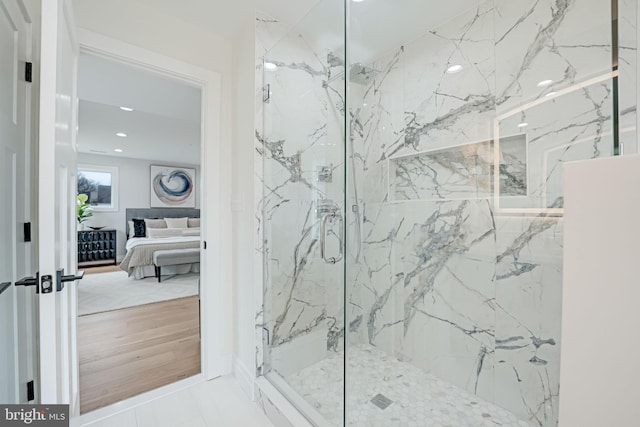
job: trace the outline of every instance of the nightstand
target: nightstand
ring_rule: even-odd
[[[116,242],[116,230],[108,229],[92,230],[78,231],[77,246],[77,254],[78,266],[81,267],[116,264],[116,251],[117,247]]]

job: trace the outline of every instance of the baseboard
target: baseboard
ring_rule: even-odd
[[[234,365],[234,358],[233,354],[227,354],[221,356],[221,366],[223,367],[224,371],[223,375],[230,375],[233,373]]]
[[[255,400],[255,379],[251,372],[248,368],[243,362],[236,358],[235,357],[234,364],[233,374],[241,388],[245,393],[248,396],[253,400]]]
[[[91,424],[98,423],[104,419],[140,406],[165,396],[182,390],[190,387],[194,385],[205,381],[203,374],[201,374],[170,384],[148,392],[143,393],[133,397],[96,410],[82,415],[76,420],[74,424],[80,426],[90,426]]]

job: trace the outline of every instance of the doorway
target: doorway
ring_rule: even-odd
[[[78,147],[78,267],[88,273],[78,287],[78,337],[81,413],[85,413],[201,373],[200,332],[200,234],[202,128],[201,89],[140,67],[85,52],[80,54],[78,76],[79,114]]]
[[[52,258],[60,256],[72,263],[64,266],[68,272],[73,270],[74,245],[69,253],[61,254],[59,241],[75,243],[73,212],[75,181],[75,134],[76,124],[75,91],[77,54],[74,48],[78,39],[85,51],[130,63],[173,76],[202,90],[202,142],[202,162],[210,167],[213,172],[203,171],[201,182],[209,185],[208,191],[203,193],[203,235],[215,235],[217,240],[209,242],[209,251],[204,254],[200,295],[202,303],[201,326],[202,345],[201,374],[193,380],[210,379],[231,371],[231,333],[218,325],[231,325],[231,306],[230,275],[228,256],[219,249],[229,245],[230,214],[222,209],[226,191],[220,187],[219,182],[227,182],[230,174],[228,156],[220,141],[220,114],[221,80],[218,72],[204,69],[96,34],[76,29],[70,19],[70,2],[43,2],[40,16],[46,23],[34,20],[34,47],[40,46],[36,41],[42,42],[43,48],[34,50],[32,59],[30,46],[25,55],[15,55],[7,50],[2,51],[2,56],[13,60],[6,64],[12,72],[3,75],[12,88],[18,82],[18,94],[23,88],[29,93],[31,86],[24,83],[28,61],[42,65],[33,69],[34,92],[32,109],[18,102],[18,117],[24,116],[34,126],[26,126],[25,147],[28,155],[18,159],[13,169],[25,173],[25,190],[3,195],[5,201],[15,196],[18,203],[25,206],[25,216],[10,212],[13,226],[5,228],[19,248],[13,254],[25,253],[25,259],[19,258],[12,280],[40,271],[40,277],[49,277],[62,263]],[[77,415],[75,368],[77,364],[75,345],[75,300],[65,298],[75,292],[75,287],[68,283],[63,294],[54,289],[51,295],[34,297],[34,288],[18,288],[18,304],[24,295],[34,304],[19,312],[19,320],[24,319],[35,335],[19,344],[26,347],[20,368],[20,378],[35,379],[35,402],[62,403],[72,401],[72,419]],[[58,148],[72,151],[68,170],[60,168],[54,180],[47,162],[54,158]],[[6,2],[13,17],[23,15],[28,22],[30,7],[17,7],[24,1]],[[22,224],[33,220],[37,226],[32,243],[22,238]],[[70,226],[56,230],[50,220],[59,215],[61,220],[70,219]],[[18,381],[15,385],[22,401],[28,401],[25,383]],[[59,177],[71,198],[56,197]],[[56,81],[54,73],[48,72],[62,66],[63,82]],[[65,37],[64,54],[56,55],[60,37]],[[58,133],[66,130],[64,143],[56,144]],[[57,117],[58,102],[64,107],[64,117]],[[58,83],[65,83],[64,94],[57,94]],[[30,38],[17,37],[18,46]],[[42,281],[50,291],[52,280]],[[37,279],[28,278],[28,284],[38,284]],[[1,97],[8,106],[13,98]],[[38,358],[43,364],[37,370]],[[3,297],[11,291],[6,288]],[[56,191],[51,190],[55,181]]]

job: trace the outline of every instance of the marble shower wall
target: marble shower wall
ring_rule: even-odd
[[[257,204],[264,240],[260,251],[264,256],[264,311],[258,315],[256,332],[261,341],[265,332],[269,337],[268,350],[264,350],[270,365],[266,368],[284,374],[289,371],[303,368],[296,363],[312,364],[340,346],[344,337],[343,292],[343,264],[327,265],[320,257],[319,238],[320,212],[324,206],[343,210],[344,166],[344,82],[340,75],[344,71],[343,46],[329,46],[307,25],[314,20],[313,11],[303,22],[283,33],[285,27],[266,17],[258,17],[258,40],[269,39],[268,32],[273,29],[281,37],[273,44],[262,42],[258,49],[261,58],[257,61],[257,102],[261,107],[256,128],[256,153],[261,163],[261,184],[264,192]],[[322,31],[330,31],[333,25],[337,26],[335,39],[342,42],[341,31],[342,11],[340,2],[322,3],[324,16],[335,14],[335,22],[327,22]],[[332,257],[337,255],[337,236],[330,235],[327,246]],[[301,352],[310,348],[319,349],[300,362]],[[269,85],[269,102],[263,103],[263,85]],[[266,68],[262,82],[262,57],[273,69]],[[338,224],[334,222],[332,230],[337,231]]]
[[[349,108],[354,117],[356,172],[363,214],[362,253],[358,265],[348,266],[355,283],[349,287],[348,319],[352,342],[369,343],[507,409],[533,425],[556,426],[558,410],[561,301],[562,289],[562,166],[564,162],[612,155],[611,3],[599,0],[497,0],[486,2],[407,43],[366,65],[378,74],[356,97],[349,98]],[[635,98],[625,97],[625,118],[635,116]],[[626,73],[635,63],[635,47],[625,50]],[[465,67],[460,73],[445,73],[453,63]],[[635,21],[629,18],[626,33],[635,32]]]

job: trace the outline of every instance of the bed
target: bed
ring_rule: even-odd
[[[128,273],[129,277],[140,279],[147,277],[155,277],[155,270],[153,262],[154,251],[176,249],[199,248],[201,239],[199,231],[199,223],[200,213],[199,209],[181,208],[152,208],[148,209],[126,209],[126,227],[127,239],[125,256],[119,267]],[[164,222],[165,218],[169,218],[171,222],[181,222],[180,218],[189,218],[188,225],[198,221],[198,227],[174,228],[165,226],[163,230],[157,230],[147,229],[144,237],[136,237],[131,227],[134,219],[138,222],[144,220],[148,224]],[[199,263],[166,266],[163,270],[163,274],[184,274],[192,272],[199,272]]]

